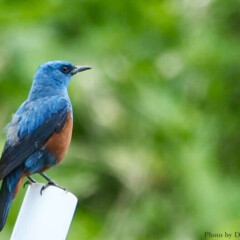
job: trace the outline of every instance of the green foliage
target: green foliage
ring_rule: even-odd
[[[53,59],[68,60],[77,64],[90,64],[94,69],[80,74],[72,80],[69,90],[74,109],[74,132],[72,145],[64,162],[47,173],[61,185],[65,186],[79,198],[79,205],[69,235],[69,239],[96,240],[142,240],[203,239],[206,231],[222,233],[226,231],[232,232],[237,231],[240,223],[239,195],[240,116],[240,58],[240,33],[239,28],[240,10],[238,1],[189,0],[109,1],[84,0],[56,1],[2,1],[0,3],[0,110],[1,114],[0,127],[4,128],[12,114],[27,96],[34,72],[40,63]],[[0,236],[8,240],[24,194],[23,189],[14,202],[7,225]],[[2,133],[0,141],[4,145],[5,137]]]

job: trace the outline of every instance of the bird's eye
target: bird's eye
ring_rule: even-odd
[[[65,66],[61,67],[60,71],[61,69],[61,73],[62,72],[65,74],[69,73],[71,70],[68,66]]]

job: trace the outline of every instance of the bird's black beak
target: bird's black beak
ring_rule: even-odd
[[[71,71],[72,75],[76,74],[76,73],[91,69],[91,67],[87,66],[75,66],[75,68]]]

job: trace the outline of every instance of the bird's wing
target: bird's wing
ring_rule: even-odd
[[[70,109],[70,103],[65,98],[61,97],[53,97],[49,99],[44,99],[33,102],[25,102],[20,108],[17,112],[10,125],[9,128],[7,140],[2,155],[0,163],[0,179],[4,178],[7,175],[14,169],[19,166],[31,155],[43,146],[52,134],[60,131],[63,127],[67,118],[67,114]]]

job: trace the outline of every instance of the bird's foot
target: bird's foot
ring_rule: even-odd
[[[42,192],[47,188],[50,186],[54,186],[59,188],[65,191],[66,191],[66,188],[64,188],[60,186],[53,181],[50,181],[42,187],[40,191],[41,196],[42,194]]]
[[[23,188],[24,188],[28,185],[30,185],[34,183],[37,183],[37,181],[33,178],[29,176],[27,178],[29,179],[23,184]]]
[[[23,188],[24,188],[28,185],[31,185],[32,183],[32,182],[28,180],[23,184]]]

